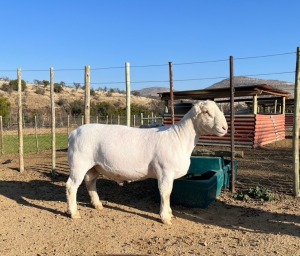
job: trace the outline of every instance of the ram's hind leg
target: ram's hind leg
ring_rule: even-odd
[[[74,182],[74,181],[70,176],[66,184],[66,189],[68,208],[68,212],[71,216],[71,218],[76,219],[81,218],[79,212],[77,208],[77,193],[78,187]]]
[[[90,196],[92,205],[98,210],[102,210],[103,208],[103,206],[99,199],[99,197],[96,188],[96,182],[99,175],[99,174],[95,168],[93,168],[89,170],[85,176],[84,180],[85,180],[86,187]]]

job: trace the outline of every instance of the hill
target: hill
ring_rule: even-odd
[[[267,80],[242,76],[238,76],[234,77],[234,86],[237,87],[247,86],[265,84],[270,85],[278,89],[286,91],[290,93],[291,94],[291,98],[293,98],[294,92],[294,84],[292,83],[287,82],[278,80]],[[207,89],[216,88],[220,88],[229,87],[230,85],[230,79],[228,78],[214,84],[206,88]]]
[[[148,87],[150,88],[146,88],[139,90],[135,91],[138,92],[140,96],[145,97],[153,97],[157,98],[158,97],[158,93],[164,92],[168,92],[170,89],[166,87]]]

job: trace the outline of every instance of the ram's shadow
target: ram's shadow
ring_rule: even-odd
[[[130,207],[135,208],[142,211],[153,213],[159,213],[159,203],[160,201],[158,192],[157,181],[150,179],[142,181],[138,181],[130,183],[126,183],[122,186],[119,186],[116,182],[101,178],[97,180],[97,190],[101,201],[107,201],[116,204],[124,205]]]
[[[179,206],[172,206],[173,212],[176,217],[188,220],[192,222],[207,225],[213,225],[229,229],[243,230],[250,232],[273,234],[284,234],[297,237],[300,237],[300,216],[295,214],[273,213],[249,206],[228,205],[216,199],[207,209],[192,209]],[[143,218],[147,218],[153,221],[159,221],[159,198],[156,180],[148,180],[135,182],[119,186],[114,182],[101,177],[97,182],[97,188],[101,200],[109,202],[104,206],[114,210],[140,215]],[[52,204],[41,204],[36,201],[53,202],[66,202],[64,181],[68,178],[66,174],[60,173],[57,180],[53,181],[50,177],[44,180],[18,181],[0,181],[0,194],[15,201],[20,204],[50,212],[59,215],[66,216],[65,210],[56,209]],[[78,200],[79,204],[89,205],[90,199],[83,183],[78,190]],[[296,199],[295,205],[300,201]],[[50,175],[46,171],[45,176]]]
[[[300,237],[300,216],[295,214],[275,213],[270,212],[249,206],[228,205],[218,199],[206,209],[188,208],[176,205],[172,206],[173,212],[176,217],[189,220],[190,221],[207,225],[213,225],[229,229],[244,230],[248,232],[264,233],[269,234],[284,234],[292,236]],[[97,188],[101,199],[119,205],[123,205],[146,212],[157,214],[157,221],[159,221],[159,198],[157,184],[157,180],[147,180],[126,184],[122,187],[111,181],[100,179],[97,182]],[[115,205],[113,209],[127,212],[131,212]],[[143,218],[155,219],[146,214],[141,214]],[[300,201],[296,199],[296,204]]]

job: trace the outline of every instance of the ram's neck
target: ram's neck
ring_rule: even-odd
[[[198,141],[200,134],[195,131],[194,125],[191,118],[186,116],[181,120],[181,121],[173,126],[175,132],[180,142],[181,146],[185,148],[189,154],[191,154]]]

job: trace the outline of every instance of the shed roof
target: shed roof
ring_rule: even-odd
[[[225,87],[223,88],[215,88],[199,90],[183,91],[173,91],[174,100],[184,99],[199,100],[203,100],[210,99],[212,100],[224,98],[230,98],[230,87]],[[265,84],[259,84],[261,85],[242,86],[234,88],[235,92],[235,97],[245,97],[258,95],[259,96],[271,96],[284,97],[288,98],[290,94],[289,92],[281,90],[269,85]],[[170,100],[170,92],[162,92],[164,93],[159,93],[161,100]]]

